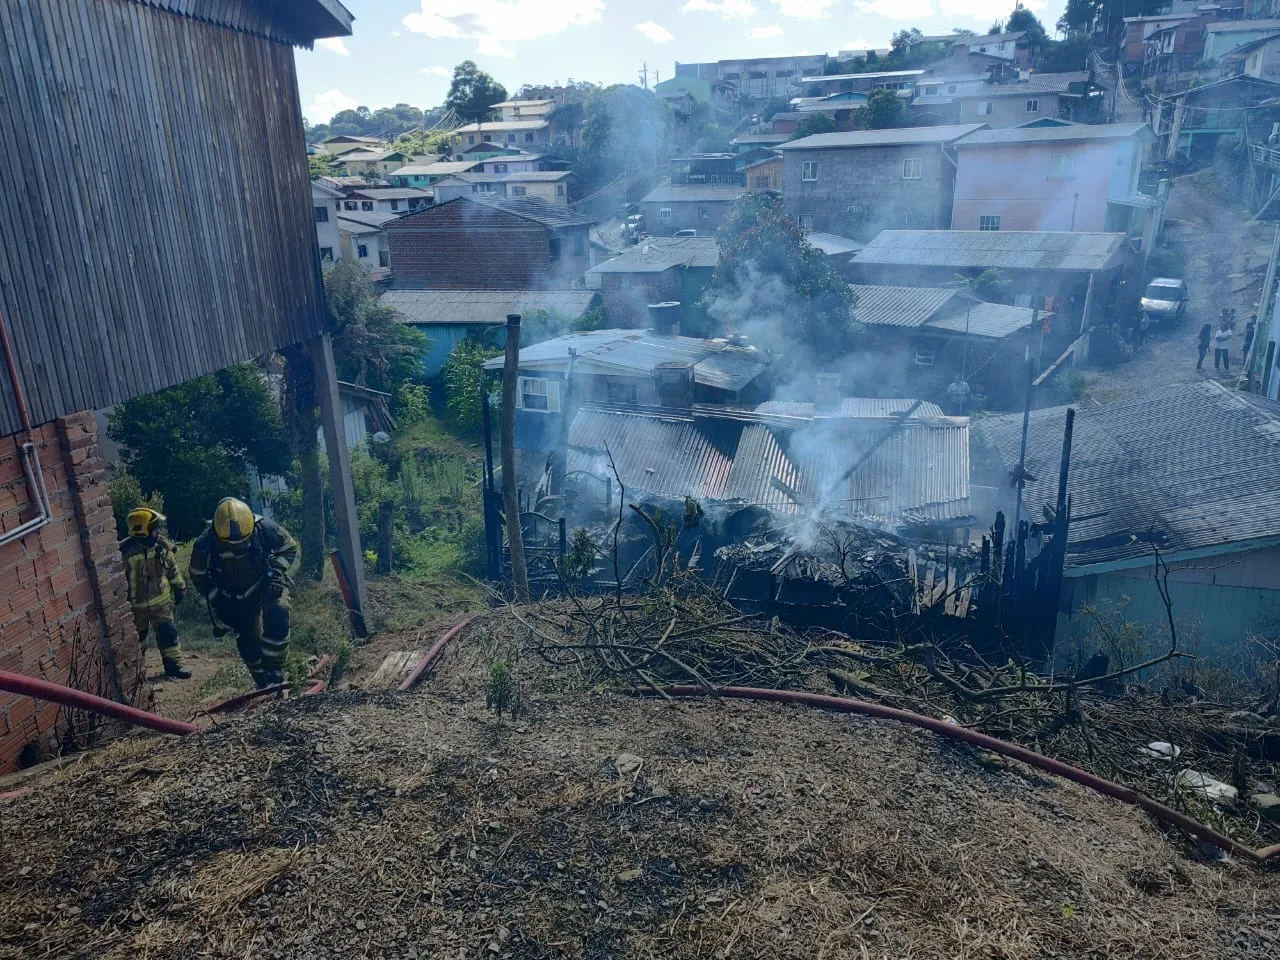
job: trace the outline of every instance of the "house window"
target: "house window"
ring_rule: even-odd
[[[544,378],[520,377],[517,400],[520,408],[527,411],[560,412],[559,384]]]
[[[329,221],[329,212],[327,207],[314,207],[315,221],[318,223],[324,223]]]
[[[670,221],[672,218],[672,208],[660,208],[658,213],[660,221]]]
[[[697,207],[697,216],[699,221],[710,221],[711,217],[711,213],[710,208],[703,206]]]
[[[802,181],[817,181],[818,177],[818,166],[817,161],[802,161]]]
[[[753,189],[758,190],[764,190],[771,189],[772,185],[772,177],[768,175],[757,175],[752,178]]]
[[[534,133],[525,133],[525,143],[534,143]]]
[[[504,163],[495,163],[493,166],[493,173],[508,173],[508,164]]]
[[[475,135],[468,135],[468,144],[473,146],[476,142]]]
[[[527,191],[526,187],[518,185],[512,185],[510,188],[510,195],[514,197],[521,197],[526,196]]]
[[[797,217],[797,222],[801,229],[808,231],[812,231],[813,227],[813,214],[799,214]]]
[[[1050,158],[1050,165],[1049,178],[1068,178],[1075,176],[1075,158],[1073,154],[1063,153],[1053,153]]]
[[[390,209],[393,211],[399,211],[399,201],[396,199],[390,199]]]
[[[348,200],[344,202],[344,208],[349,211],[354,211],[358,209],[358,205],[356,201]]]
[[[921,179],[922,173],[922,158],[912,158],[908,157],[903,159],[903,179],[910,180],[917,180]]]
[[[914,362],[916,366],[931,367],[935,365],[935,353],[916,352]]]
[[[608,382],[607,387],[607,403],[616,404],[636,405],[638,396],[636,385],[613,382]]]
[[[368,259],[368,246],[362,243],[357,245],[357,254],[359,259]]]
[[[1039,99],[1026,99],[1024,112],[1029,113],[1039,113]]]
[[[516,133],[508,133],[506,136],[506,143],[515,143],[517,138]]]
[[[379,251],[379,262],[381,267],[386,268],[390,268],[390,262],[389,251],[384,249]]]
[[[958,87],[954,84],[950,84],[947,88],[947,94],[956,94]]]
[[[938,94],[939,88],[936,84],[931,86],[924,86],[922,89],[923,95],[928,96],[934,96]]]
[[[361,202],[361,210],[366,211],[373,211],[375,206],[374,201],[365,200]]]
[[[573,236],[573,252],[575,256],[583,256],[586,252],[586,238],[584,233],[575,233]]]
[[[556,184],[555,189],[555,194],[557,197],[561,197],[565,196],[565,184]]]
[[[979,102],[977,106],[977,112],[979,116],[990,116],[992,113],[992,101],[988,100],[984,100]]]
[[[985,215],[979,217],[979,231],[990,231],[992,232],[1001,230],[1001,217],[997,215]]]
[[[334,258],[333,249],[332,247],[320,247],[320,259],[324,262],[332,262]]]
[[[908,213],[903,215],[902,222],[902,229],[908,230],[915,229],[916,220],[913,214]]]
[[[549,255],[549,259],[553,262],[561,260],[561,240],[558,238],[550,238],[548,251]]]

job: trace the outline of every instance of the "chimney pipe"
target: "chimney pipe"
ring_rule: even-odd
[[[648,309],[653,331],[656,335],[665,337],[679,335],[681,308],[681,302],[667,301],[648,305]]]

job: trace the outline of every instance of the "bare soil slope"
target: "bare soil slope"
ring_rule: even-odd
[[[1204,863],[1134,810],[1014,766],[985,764],[973,751],[895,724],[745,703],[663,703],[603,694],[538,698],[519,721],[498,723],[473,693],[347,693],[297,699],[185,740],[126,740],[47,780],[34,794],[0,805],[0,957],[465,958],[755,957],[1016,958],[1065,957],[1271,958],[1280,947],[1280,882],[1233,862]]]

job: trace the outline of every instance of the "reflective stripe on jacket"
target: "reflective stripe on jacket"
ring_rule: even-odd
[[[135,609],[158,609],[173,602],[173,590],[185,588],[185,584],[178,568],[174,545],[162,537],[150,538],[128,537],[119,544],[124,564],[129,603]]]

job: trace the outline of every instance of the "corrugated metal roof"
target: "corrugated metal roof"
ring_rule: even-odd
[[[815,403],[806,401],[771,400],[760,404],[754,409],[757,414],[769,416],[816,418],[841,417],[848,418],[885,418],[904,413],[918,402],[912,399],[852,397],[843,397],[837,411],[818,410]],[[912,418],[942,417],[944,413],[939,406],[931,402],[922,402]]]
[[[723,499],[742,424],[733,422],[659,417],[651,415],[584,410],[579,411],[570,426],[567,469],[611,478],[613,469],[607,458],[611,454],[622,482],[629,491],[643,490],[659,496],[675,498]]]
[[[618,273],[645,273],[660,272],[675,266],[715,268],[719,261],[719,252],[715,237],[688,237],[684,238],[652,238],[630,248],[620,255],[590,268],[587,274]]]
[[[372,187],[350,192],[350,196],[354,198],[361,198],[379,200],[393,200],[427,198],[433,197],[433,192],[417,187]]]
[[[829,256],[841,255],[857,252],[864,248],[864,244],[850,238],[834,234],[822,232],[808,232],[805,237],[807,242]]]
[[[683,184],[675,185],[667,184],[656,187],[643,197],[641,202],[732,202],[747,192],[745,185],[735,184]]]
[[[1108,269],[1121,263],[1125,235],[1119,233],[1001,231],[885,230],[876,236],[853,260],[854,264],[963,268],[989,268],[1052,271],[1085,272]]]
[[[429,163],[414,163],[399,168],[390,175],[397,176],[423,175],[444,176],[469,171],[481,165],[482,161],[438,161]]]
[[[963,298],[949,305],[942,314],[929,320],[924,327],[996,339],[1002,339],[1030,326],[1038,315],[1031,308],[989,303]],[[1039,316],[1041,320],[1052,315],[1041,310]]]
[[[1077,568],[1152,555],[1153,539],[1166,556],[1180,551],[1243,544],[1280,533],[1280,404],[1234,393],[1211,380],[1162,388],[1140,398],[1080,413],[1076,420],[1068,491],[1074,506],[1066,563]],[[1025,501],[1031,516],[1039,518],[1042,504],[1055,504],[1065,407],[1033,411],[1028,435],[1027,470],[1037,478],[1026,487]],[[998,453],[1006,471],[1017,464],[1021,434],[1021,414],[987,419],[975,424],[975,437]]]
[[[561,204],[555,204],[539,198],[526,197],[501,199],[459,198],[456,202],[474,202],[504,211],[537,222],[548,227],[591,226],[595,221]]]
[[[423,290],[392,289],[383,293],[379,298],[382,303],[397,310],[404,322],[415,324],[505,324],[507,315],[514,313],[526,314],[536,310],[548,310],[572,318],[579,317],[589,309],[597,295],[591,290],[543,291],[495,290]]]
[[[384,229],[387,223],[398,218],[400,214],[394,213],[363,211],[342,211],[337,216],[337,224],[340,230],[355,234],[366,234],[380,231]]]
[[[857,299],[854,309],[855,320],[869,325],[888,326],[919,327],[927,321],[941,308],[959,295],[959,290],[917,287],[853,284],[851,287]]]
[[[506,121],[490,121],[467,124],[450,131],[451,135],[458,135],[474,133],[505,132],[517,132],[543,129],[549,126],[549,121],[544,117],[533,117],[535,118]]]
[[[732,144],[777,144],[784,143],[793,136],[789,134],[773,133],[759,133],[755,134],[743,134],[735,136],[731,141]]]
[[[695,364],[693,370],[695,383],[732,392],[741,391],[766,370],[768,365],[761,355],[753,351],[737,350],[722,350]]]
[[[1225,21],[1213,22],[1205,25],[1203,29],[1209,33],[1232,32],[1248,32],[1270,30],[1280,31],[1280,19],[1257,19],[1255,20]]]
[[[958,141],[955,145],[957,149],[973,146],[1014,145],[1030,143],[1125,139],[1136,137],[1152,141],[1156,137],[1147,123],[1127,123],[1123,124],[1102,124],[1096,125],[1080,124],[1062,127],[1019,127],[978,131]]]
[[[779,145],[776,149],[783,151],[814,149],[829,149],[943,143],[949,143],[983,128],[983,123],[906,128],[896,128],[816,134]]]

